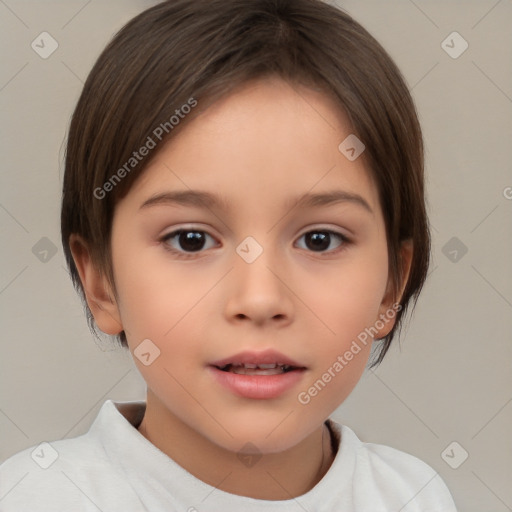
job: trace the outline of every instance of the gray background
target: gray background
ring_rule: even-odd
[[[352,427],[362,440],[386,444],[418,456],[437,470],[448,485],[461,512],[503,512],[512,510],[512,227],[512,0],[453,1],[338,1],[348,11],[380,41],[396,61],[408,81],[419,110],[426,142],[429,211],[433,229],[433,257],[430,275],[410,324],[378,370],[366,372],[354,392],[332,417]],[[134,15],[157,2],[147,0],[85,1],[46,1],[0,0],[1,33],[0,106],[2,114],[0,214],[2,240],[0,290],[2,333],[0,369],[0,460],[42,441],[78,436],[87,430],[105,399],[122,400],[144,399],[145,386],[127,352],[97,343],[89,333],[80,303],[66,271],[60,241],[59,212],[65,136],[71,114],[86,77],[101,50],[117,30]],[[60,46],[45,60],[30,47],[43,30],[49,32]],[[441,44],[454,30],[470,45],[458,58],[451,58]],[[463,42],[452,36],[445,42],[458,54]]]

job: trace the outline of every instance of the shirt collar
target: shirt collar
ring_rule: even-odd
[[[351,490],[351,482],[355,464],[355,456],[354,443],[361,443],[348,427],[339,424],[331,419],[327,420],[336,437],[337,450],[333,463],[320,482],[308,492],[296,498],[278,501],[262,500],[231,494],[220,490],[196,478],[146,439],[137,429],[143,417],[146,405],[145,401],[125,402],[114,402],[108,399],[103,405],[88,434],[95,437],[102,445],[110,461],[125,473],[126,477],[139,496],[154,492],[162,493],[162,499],[181,506],[186,510],[196,504],[198,510],[230,510],[286,512],[297,509],[301,510],[300,505],[307,510],[332,510],[339,498]]]

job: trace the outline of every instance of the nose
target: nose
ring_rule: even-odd
[[[290,274],[282,269],[285,265],[278,263],[276,258],[271,255],[270,251],[264,250],[258,258],[250,264],[237,255],[234,269],[230,274],[230,284],[227,288],[229,294],[226,305],[226,314],[229,321],[234,322],[251,322],[259,326],[267,324],[278,324],[281,328],[293,321],[294,314],[292,284],[288,282]]]

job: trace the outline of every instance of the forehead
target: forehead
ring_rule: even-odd
[[[359,196],[355,201],[368,210],[375,209],[378,203],[375,186],[365,165],[364,153],[354,161],[350,161],[337,147],[351,132],[351,127],[341,107],[324,93],[274,78],[248,82],[202,111],[200,102],[197,113],[158,153],[150,165],[133,186],[132,197],[135,193],[139,201],[160,194],[164,191],[188,191],[192,189],[207,192],[216,199],[203,194],[203,203],[228,210],[235,198],[246,205],[273,200],[284,204],[288,209],[297,197],[308,196],[300,206],[321,204],[325,198],[311,196],[318,194],[325,196],[335,190],[342,191],[347,198]],[[202,200],[196,195],[187,193],[191,202]]]

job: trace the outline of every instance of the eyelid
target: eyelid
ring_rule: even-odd
[[[338,226],[331,226],[324,224],[314,224],[301,231],[299,237],[312,231],[326,231],[340,235],[349,240],[353,236],[348,228],[341,228]],[[198,231],[203,232],[214,238],[218,237],[210,232],[210,227],[204,226],[200,224],[190,224],[186,224],[180,225],[167,233],[161,236],[161,238],[168,238],[170,235],[180,231]]]
[[[344,237],[348,239],[352,236],[347,233],[350,233],[348,229],[345,229],[338,226],[334,226],[325,224],[314,224],[311,226],[309,226],[301,232],[299,236],[302,236],[307,233],[314,231],[323,231],[337,234]]]

